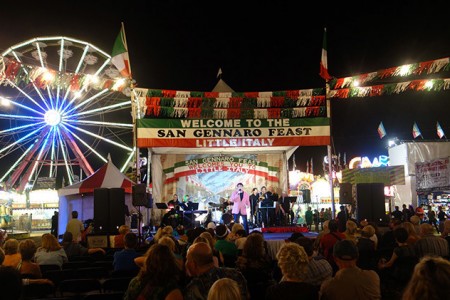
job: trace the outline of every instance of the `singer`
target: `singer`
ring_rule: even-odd
[[[243,190],[243,185],[242,183],[238,183],[236,187],[236,189],[232,194],[230,198],[230,202],[233,203],[232,214],[233,214],[234,222],[238,224],[241,216],[243,220],[243,225],[248,235],[249,232],[247,220],[247,209],[250,205],[249,196],[249,194]]]

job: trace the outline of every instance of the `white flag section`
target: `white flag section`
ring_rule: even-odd
[[[123,77],[131,78],[131,72],[129,58],[128,51],[123,24],[122,25],[120,32],[115,41],[112,53],[112,58],[111,60],[114,65],[120,72]]]

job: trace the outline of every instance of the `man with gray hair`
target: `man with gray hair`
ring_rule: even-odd
[[[356,300],[360,299],[369,300],[373,299],[377,300],[381,299],[380,279],[377,273],[371,270],[364,270],[357,267],[357,261],[359,254],[356,245],[351,240],[341,240],[334,245],[333,254],[337,265],[339,269],[333,278],[327,280],[321,285],[320,292],[320,299],[334,299],[338,300],[343,299],[349,299]]]
[[[431,255],[435,256],[448,257],[450,253],[449,254],[448,242],[444,239],[439,236],[434,235],[434,229],[432,225],[428,223],[422,223],[420,226],[421,235],[421,239],[418,240],[415,244],[415,248],[418,259],[426,255]]]

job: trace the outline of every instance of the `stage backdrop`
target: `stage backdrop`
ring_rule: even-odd
[[[260,188],[263,184],[273,191],[279,193],[283,190],[288,190],[288,178],[287,161],[298,146],[325,146],[330,144],[330,128],[324,88],[317,89],[265,92],[203,92],[163,90],[136,88],[132,93],[133,115],[136,121],[137,144],[138,148],[149,148],[153,197],[156,202],[167,202],[173,193],[188,194],[199,201],[207,202],[211,199],[224,198],[230,195],[236,183],[243,182],[248,193],[254,187]]]

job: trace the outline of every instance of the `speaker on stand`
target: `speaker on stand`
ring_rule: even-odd
[[[125,224],[125,190],[122,188],[110,188],[109,191],[109,230],[110,234],[118,235],[118,230],[121,225]]]
[[[105,233],[110,230],[109,215],[110,210],[109,207],[109,188],[94,188],[94,228],[95,232],[100,233]]]
[[[137,184],[132,187],[132,202],[133,206],[137,206],[138,208],[138,235],[139,243],[143,242],[142,241],[141,226],[141,222],[142,216],[140,210],[141,206],[149,206],[149,199],[147,194],[146,185],[141,183],[142,184]]]

